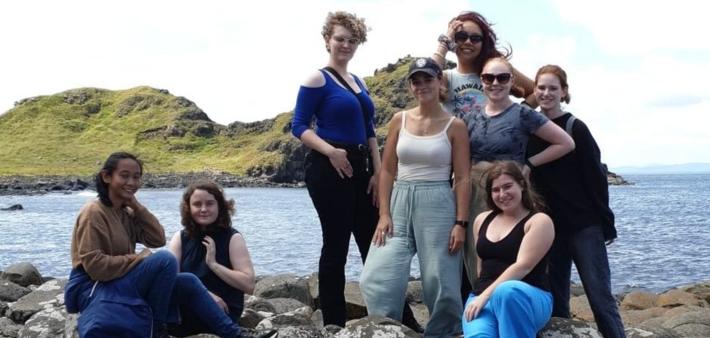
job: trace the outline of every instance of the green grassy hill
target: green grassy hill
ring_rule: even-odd
[[[291,181],[299,178],[305,149],[290,133],[291,113],[283,113],[272,119],[249,123],[235,122],[227,126],[215,123],[194,103],[186,98],[174,96],[165,90],[148,87],[137,87],[131,89],[115,91],[93,88],[72,89],[55,95],[34,97],[19,101],[14,108],[0,115],[0,175],[88,175],[96,172],[108,154],[115,151],[127,151],[139,154],[151,173],[217,171],[241,175],[272,177],[276,181]],[[380,137],[386,133],[386,124],[394,113],[412,105],[412,100],[403,79],[412,58],[406,57],[375,72],[373,77],[364,77],[376,106],[376,123]]]

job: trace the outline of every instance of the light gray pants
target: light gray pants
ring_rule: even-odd
[[[424,302],[430,312],[430,319],[424,332],[424,337],[449,337],[455,333],[461,332],[461,317],[463,310],[460,291],[462,263],[462,249],[453,255],[449,254],[449,240],[456,216],[456,208],[454,195],[448,181],[427,182],[397,181],[392,193],[390,209],[393,223],[393,238],[386,238],[386,245],[378,247],[372,244],[362,272],[360,287],[369,315],[381,315],[400,321],[409,278],[412,257],[417,253],[419,258]]]

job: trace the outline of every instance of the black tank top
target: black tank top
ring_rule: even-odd
[[[474,283],[473,294],[479,295],[489,286],[511,265],[516,262],[518,253],[525,233],[525,224],[536,212],[531,212],[517,224],[513,228],[509,234],[498,242],[492,242],[486,238],[487,230],[491,222],[499,213],[495,211],[489,214],[483,222],[479,231],[478,238],[476,245],[476,251],[481,260],[481,273],[478,279]],[[538,263],[521,281],[546,291],[550,291],[546,273],[548,258],[546,253],[544,257]]]
[[[242,315],[244,304],[244,292],[229,285],[221,279],[211,270],[207,266],[205,261],[206,249],[202,242],[203,235],[197,238],[189,237],[181,230],[182,253],[181,258],[180,271],[194,274],[203,284],[208,290],[222,298],[229,308],[229,316],[235,324]],[[215,258],[218,263],[228,268],[233,269],[229,257],[229,244],[233,235],[239,233],[235,228],[217,230],[209,233],[209,236],[215,241],[216,249]]]

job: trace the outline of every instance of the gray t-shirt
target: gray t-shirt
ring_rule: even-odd
[[[463,119],[467,126],[470,142],[470,153],[472,162],[503,160],[513,160],[523,165],[529,136],[534,133],[549,120],[546,116],[528,107],[514,103],[499,114],[493,117],[486,115],[485,109],[479,112],[473,112],[465,115]]]
[[[449,69],[444,72],[448,82],[448,98],[443,104],[443,108],[448,112],[454,116],[461,118],[472,112],[480,112],[484,110],[487,102],[487,98],[483,92],[482,86],[479,75],[475,73],[467,74],[462,74],[456,69]]]

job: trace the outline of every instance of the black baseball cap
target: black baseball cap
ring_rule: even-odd
[[[406,79],[408,79],[414,74],[418,72],[423,72],[432,76],[432,77],[439,78],[442,76],[442,71],[438,64],[430,58],[418,58],[411,63],[409,70],[407,74]]]

